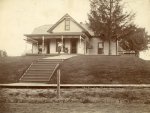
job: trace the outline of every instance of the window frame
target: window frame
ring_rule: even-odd
[[[69,31],[70,29],[70,20],[71,19],[67,18],[65,20],[65,31]]]
[[[98,42],[98,48],[97,46],[98,50],[97,52],[99,53],[97,54],[104,54],[104,42],[103,41],[101,42]],[[101,43],[102,44],[102,48],[99,47],[99,44]],[[101,53],[100,51],[101,48]]]

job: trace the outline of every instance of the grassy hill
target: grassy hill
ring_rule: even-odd
[[[33,61],[37,60],[38,59],[43,57],[41,56],[23,56],[21,57],[0,57],[0,83],[7,83],[18,82],[19,79],[22,75],[32,62]]]
[[[96,84],[100,83],[102,84],[113,83],[118,84],[116,83],[121,83],[125,84],[127,83],[131,84],[138,83],[150,83],[150,62],[134,57],[130,56],[79,56],[66,60],[61,66],[61,72],[62,74],[61,79],[61,83],[71,83],[73,84],[78,83],[80,84],[85,83],[92,84],[92,83]]]
[[[126,84],[127,83],[131,84],[138,83],[138,84],[142,83],[146,83],[146,84],[150,83],[150,62],[142,60],[138,58],[129,56],[98,56],[94,55],[96,56],[80,56],[74,57],[64,61],[62,65],[61,66],[61,83],[70,84],[83,84],[81,83],[88,84],[98,84],[98,83],[102,84],[115,83],[115,84],[120,83]],[[36,60],[42,57],[32,56],[28,56],[24,57],[12,57],[0,58],[0,83],[2,83],[17,82],[23,73],[31,63],[32,61]],[[56,76],[54,76],[51,82],[51,83],[55,83],[56,79]]]

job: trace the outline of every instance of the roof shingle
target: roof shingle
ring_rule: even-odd
[[[43,25],[38,27],[33,30],[32,34],[49,34],[49,32],[47,32],[52,26],[52,24],[46,24],[48,25]]]

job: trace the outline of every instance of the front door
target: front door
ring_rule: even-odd
[[[71,39],[71,53],[76,54],[77,52],[77,43],[78,39]]]
[[[47,40],[47,54],[50,54],[50,40]]]

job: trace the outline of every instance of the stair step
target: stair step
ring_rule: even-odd
[[[36,65],[32,65],[30,66],[37,67],[54,67],[58,64],[50,65],[42,65],[44,64],[40,65],[42,64],[38,64]]]
[[[63,61],[63,59],[40,59],[37,61],[53,61],[51,62],[56,61]]]
[[[31,68],[28,70],[33,71],[48,71],[55,70],[50,68],[51,69],[31,69]]]
[[[43,66],[31,66],[30,69],[47,69],[48,70],[56,68],[54,67],[56,66],[49,66],[51,67]]]
[[[33,63],[32,66],[53,66],[57,64],[44,64],[38,63],[40,64],[36,63]]]
[[[37,64],[59,64],[61,62],[37,62]]]
[[[51,75],[51,73],[49,74],[39,74],[41,73],[34,74],[30,74],[27,72],[23,75],[26,76],[47,76]]]
[[[54,71],[37,71],[29,70],[25,73],[32,74],[49,74],[53,72]]]
[[[49,61],[43,60],[41,61],[36,61],[39,62],[45,62],[54,63],[58,62],[58,63],[63,61]]]
[[[27,78],[23,77],[21,80],[30,80],[37,81],[35,80],[40,81],[48,81],[48,78],[31,78],[25,77]]]
[[[21,79],[49,79],[49,76],[45,77],[41,76],[36,76],[34,77],[30,76],[26,76]]]
[[[42,68],[32,67],[28,70],[39,70],[44,69],[41,71],[45,71],[50,70],[50,71],[55,69],[53,68],[54,69],[46,68]]]
[[[49,78],[51,74],[47,75],[24,75],[23,78],[41,78],[39,77],[47,78],[45,77]]]
[[[28,83],[32,82],[39,83],[45,83],[49,81],[47,80],[34,80],[28,79],[30,80],[20,80],[20,82],[24,82]]]

